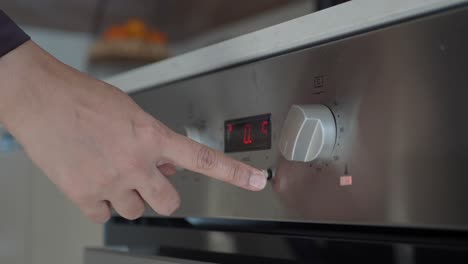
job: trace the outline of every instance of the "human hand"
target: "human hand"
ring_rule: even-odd
[[[221,153],[202,145],[174,132],[142,110],[124,93],[114,87],[89,77],[59,62],[30,41],[0,59],[0,120],[23,146],[29,156],[59,188],[67,196],[92,220],[99,223],[106,221],[111,217],[111,206],[122,216],[128,219],[136,219],[142,215],[145,201],[159,214],[170,215],[179,207],[180,196],[165,176],[175,174],[175,166],[179,166],[246,189],[256,191],[263,189],[266,183],[266,178],[261,171],[230,158]]]

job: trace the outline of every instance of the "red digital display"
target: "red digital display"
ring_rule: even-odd
[[[271,147],[271,129],[270,114],[262,115],[230,120],[225,121],[225,152],[236,152],[257,150],[270,149]]]

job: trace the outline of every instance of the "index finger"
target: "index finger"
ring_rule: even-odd
[[[174,132],[164,146],[163,152],[164,158],[169,160],[176,165],[192,171],[197,172],[216,179],[247,189],[255,191],[262,190],[266,185],[267,181],[267,177],[264,172],[229,157],[220,152],[206,146],[198,143],[186,137]]]

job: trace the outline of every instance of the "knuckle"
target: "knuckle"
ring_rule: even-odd
[[[168,138],[172,135],[172,131],[166,126],[160,122],[156,120],[152,123],[153,133],[156,134],[158,137],[163,138]]]
[[[129,157],[125,159],[125,160],[122,164],[119,170],[119,171],[125,175],[131,175],[136,173],[140,171],[144,168],[145,164],[145,162],[135,157]]]
[[[126,183],[130,180],[133,181],[146,182],[150,180],[151,176],[148,172],[148,167],[152,165],[147,161],[143,159],[129,158],[119,166],[118,172],[114,173],[114,176],[111,176],[110,183],[107,185],[115,184],[118,182],[122,183]]]
[[[140,133],[139,133],[144,142],[148,142],[153,143],[158,137],[158,133],[157,129],[154,128],[156,127],[149,125],[142,127],[139,129]]]
[[[83,188],[74,188],[72,185],[71,188],[64,189],[65,192],[70,199],[71,200],[77,204],[79,205],[88,203],[94,199],[94,195],[88,190],[88,191],[83,190]]]
[[[94,186],[92,186],[91,190],[95,191],[93,192],[101,193],[111,188],[120,179],[122,175],[121,171],[117,168],[107,166],[103,168],[102,167],[100,171],[95,173],[92,178],[93,180]]]
[[[158,145],[162,143],[168,138],[171,136],[171,130],[160,122],[156,120],[152,119],[152,121],[150,122],[146,122],[146,123],[142,125],[134,124],[134,131],[140,131],[135,133],[141,137],[145,143],[146,142],[147,142],[152,145],[154,144]]]
[[[200,146],[197,152],[196,157],[196,165],[198,169],[205,170],[210,170],[216,167],[217,163],[217,157],[216,152],[212,149],[206,146]]]
[[[102,174],[104,175],[97,176],[96,179],[96,184],[97,190],[103,191],[106,190],[110,189],[113,184],[117,181],[118,176],[110,174]]]
[[[68,175],[64,175],[64,180],[56,183],[60,190],[71,200],[79,205],[82,202],[90,195],[89,189],[87,188],[83,188],[87,186],[86,182],[83,181],[79,174],[73,173]]]

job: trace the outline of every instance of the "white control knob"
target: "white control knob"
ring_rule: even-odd
[[[288,160],[294,161],[309,162],[315,159],[329,156],[333,149],[336,138],[336,128],[334,116],[329,108],[323,105],[293,105],[290,109],[282,129],[279,141],[279,148],[283,156]]]

